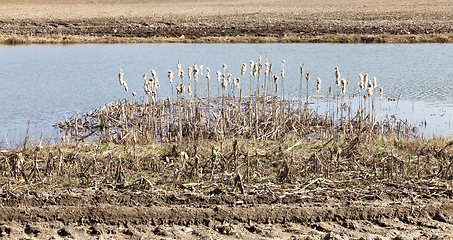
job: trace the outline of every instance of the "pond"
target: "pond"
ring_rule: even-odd
[[[0,145],[10,145],[24,139],[29,119],[30,119],[30,134],[38,139],[42,130],[46,136],[56,137],[58,133],[52,128],[52,124],[67,117],[96,108],[126,96],[118,81],[119,68],[123,68],[124,78],[131,90],[135,89],[138,98],[145,96],[143,89],[143,74],[151,75],[151,70],[155,70],[160,83],[159,98],[166,98],[172,95],[171,87],[167,77],[168,70],[176,71],[176,65],[180,61],[187,82],[187,68],[197,64],[211,69],[211,94],[219,94],[215,71],[221,70],[224,62],[227,67],[225,71],[232,73],[233,77],[241,77],[241,65],[246,62],[247,72],[242,83],[246,85],[250,82],[249,68],[250,60],[257,61],[259,54],[273,64],[273,74],[280,76],[281,62],[285,59],[285,96],[289,98],[297,98],[299,94],[300,66],[304,65],[304,71],[310,71],[309,92],[310,96],[326,96],[330,88],[335,89],[335,66],[340,68],[341,78],[350,79],[351,94],[357,94],[358,75],[368,73],[370,79],[377,77],[377,86],[384,89],[384,102],[390,106],[390,114],[395,114],[411,123],[428,120],[427,129],[421,129],[426,136],[438,135],[451,136],[450,119],[453,112],[453,66],[453,44],[117,44],[113,45],[89,44],[86,45],[34,45],[0,46]],[[322,82],[321,91],[316,93],[316,78],[320,78]],[[205,93],[207,80],[203,79],[203,90]],[[243,87],[244,94],[248,94],[249,87]],[[387,102],[388,97],[399,101]],[[175,73],[175,83],[179,79]],[[305,90],[305,79],[302,84]]]

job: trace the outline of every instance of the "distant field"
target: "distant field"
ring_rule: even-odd
[[[141,42],[176,41],[171,39],[185,38],[177,41],[192,41],[197,38],[201,42],[224,41],[220,38],[240,38],[236,41],[254,42],[250,38],[256,37],[265,42],[280,41],[305,41],[344,42],[345,40],[331,36],[340,34],[366,36],[387,36],[386,42],[402,42],[392,36],[416,36],[412,42],[453,42],[453,2],[444,0],[422,1],[392,1],[388,0],[368,1],[331,0],[321,1],[232,1],[228,2],[220,1],[70,1],[43,0],[30,2],[24,1],[0,1],[0,19],[1,23],[0,34],[4,39],[9,36],[33,36],[24,43],[46,42],[39,38],[49,39],[56,36],[101,37],[115,37],[124,39],[112,41],[121,42],[126,38],[139,38]],[[370,42],[352,39],[345,42]],[[99,42],[98,38],[84,41]],[[208,40],[202,38],[216,38]],[[2,43],[11,43],[3,40]]]

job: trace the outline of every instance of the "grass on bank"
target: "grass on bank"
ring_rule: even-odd
[[[0,36],[0,44],[7,45],[32,44],[73,44],[96,43],[108,44],[121,43],[453,43],[453,34],[433,34],[411,35],[387,35],[383,34],[377,35],[338,34],[336,35],[328,34],[327,35],[299,37],[253,37],[247,36],[225,37],[211,37],[185,38],[183,35],[179,37],[152,37],[148,38],[122,37],[103,36],[101,37],[61,35],[57,35],[45,37],[35,37],[18,35]]]

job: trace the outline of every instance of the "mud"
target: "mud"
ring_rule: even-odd
[[[49,239],[69,238],[100,239],[104,238],[137,239],[232,239],[236,238],[247,239],[401,239],[449,239],[453,232],[453,212],[452,191],[445,188],[433,187],[421,187],[416,189],[390,183],[380,183],[381,187],[372,187],[364,189],[331,187],[322,184],[324,180],[318,179],[317,188],[307,189],[297,185],[290,186],[269,184],[262,186],[248,186],[248,190],[244,195],[232,189],[220,189],[213,184],[209,185],[195,184],[183,184],[170,191],[157,188],[153,190],[140,189],[139,185],[135,183],[125,186],[109,185],[85,188],[81,187],[45,191],[41,190],[19,190],[5,191],[1,194],[0,227],[2,238]]]

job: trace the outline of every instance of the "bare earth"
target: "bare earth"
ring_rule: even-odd
[[[58,239],[63,238],[92,239],[276,239],[450,239],[453,234],[453,192],[447,188],[429,187],[413,189],[391,184],[381,184],[379,188],[369,188],[358,191],[345,187],[339,188],[325,180],[317,180],[315,188],[304,188],[267,185],[258,187],[247,187],[245,195],[231,189],[221,190],[214,185],[181,185],[181,189],[169,190],[154,189],[144,190],[130,183],[128,187],[106,186],[90,186],[74,188],[6,191],[3,185],[0,192],[0,239]],[[344,34],[405,36],[410,35],[453,35],[453,0],[325,0],[253,1],[249,0],[233,1],[175,1],[101,0],[97,1],[41,0],[0,0],[0,36],[6,37],[18,35],[47,38],[61,36],[140,38],[147,39],[153,37],[187,39],[230,37],[236,38],[267,37],[296,39]]]
[[[233,38],[239,41],[254,41],[249,38],[273,39],[277,41],[300,41],[304,39],[324,39],[324,41],[344,41],[343,35],[376,36],[410,36],[421,38],[427,38],[433,41],[448,42],[453,41],[453,2],[449,0],[409,0],[405,1],[381,0],[331,0],[311,1],[307,0],[273,1],[267,0],[255,1],[251,0],[233,1],[165,1],[111,0],[89,1],[41,0],[34,1],[16,0],[0,0],[0,37],[21,35],[48,38],[62,36],[140,38],[144,41],[151,41],[150,38],[158,38],[162,40],[181,39],[212,41],[219,41],[219,38]]]

